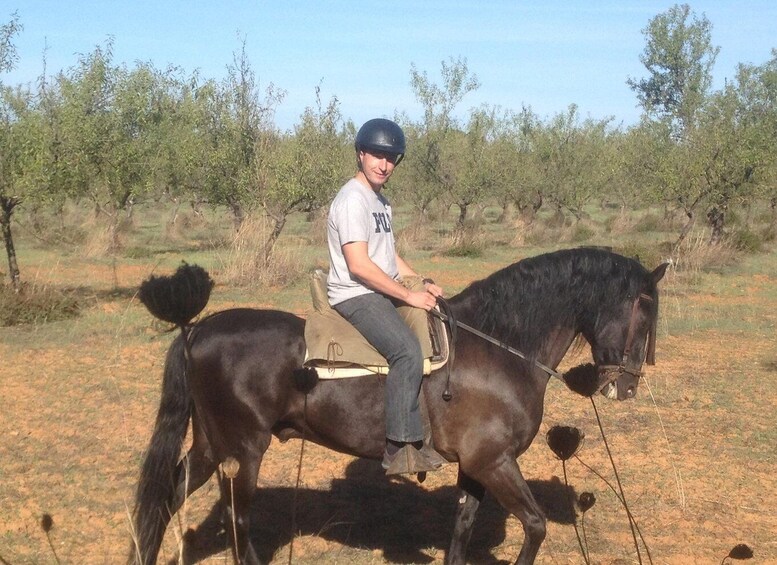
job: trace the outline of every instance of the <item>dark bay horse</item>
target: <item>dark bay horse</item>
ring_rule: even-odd
[[[449,461],[458,463],[458,485],[462,492],[446,563],[463,564],[478,507],[487,491],[522,523],[525,539],[516,564],[533,564],[546,532],[545,519],[521,472],[516,459],[528,448],[540,427],[548,375],[534,361],[555,369],[576,337],[582,336],[591,346],[595,388],[621,400],[635,396],[643,361],[651,362],[658,308],[657,284],[665,274],[666,263],[650,272],[634,260],[600,249],[571,249],[525,259],[474,283],[449,301],[450,310],[458,320],[526,354],[526,361],[471,333],[459,331],[449,377],[451,400],[441,399],[446,386],[445,368],[425,379],[422,386],[437,450]],[[219,475],[235,562],[252,565],[261,563],[249,539],[250,504],[255,491],[260,466],[273,434],[282,441],[302,437],[340,452],[380,460],[384,449],[384,392],[380,376],[318,381],[314,372],[303,369],[305,320],[288,312],[237,308],[213,314],[192,325],[191,321],[205,305],[212,283],[205,273],[208,284],[189,285],[187,293],[164,288],[143,301],[156,316],[177,323],[182,330],[167,352],[160,408],[137,488],[131,563],[154,564],[168,523],[188,495],[202,486],[224,461],[238,461],[236,476]],[[191,419],[193,445],[183,459],[180,451]]]

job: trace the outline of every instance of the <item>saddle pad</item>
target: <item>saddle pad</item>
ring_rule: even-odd
[[[313,274],[311,281],[311,292],[314,309],[307,319],[305,327],[305,339],[307,348],[304,366],[316,369],[319,377],[323,379],[352,377],[373,374],[387,374],[388,362],[356,329],[335,310],[329,306],[326,291],[326,273],[318,268]],[[418,337],[424,358],[424,374],[428,374],[440,367],[447,361],[447,334],[443,325],[438,319],[430,317],[424,310],[401,305],[397,310],[403,319]],[[415,290],[424,288],[420,276],[402,282],[409,288]],[[438,323],[434,336],[436,348],[432,344],[431,324]]]

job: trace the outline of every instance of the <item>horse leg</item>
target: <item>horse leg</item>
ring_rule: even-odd
[[[461,491],[456,512],[454,530],[450,546],[445,558],[445,565],[461,565],[465,563],[466,552],[472,533],[477,511],[485,493],[484,487],[459,470],[457,483]]]
[[[525,537],[523,546],[515,563],[517,565],[530,565],[534,563],[537,554],[546,534],[546,520],[542,511],[536,502],[527,484],[520,471],[517,461],[505,455],[495,462],[494,466],[488,467],[477,473],[476,477],[504,508],[516,516],[523,526]]]
[[[217,469],[218,465],[213,456],[210,444],[195,413],[192,418],[192,445],[186,455],[178,464],[176,470],[177,483],[171,510],[171,516],[180,509],[187,497],[204,485]]]
[[[262,563],[255,551],[250,539],[250,512],[252,499],[256,489],[257,478],[263,455],[269,445],[271,437],[269,433],[262,433],[255,446],[256,450],[246,450],[240,457],[236,459],[239,465],[236,474],[226,466],[222,466],[221,479],[221,488],[223,501],[227,511],[227,521],[225,526],[235,562],[240,565],[261,565]]]

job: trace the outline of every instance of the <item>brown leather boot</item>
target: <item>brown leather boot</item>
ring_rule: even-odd
[[[422,452],[422,450],[410,443],[406,443],[399,450],[392,454],[385,452],[382,465],[387,475],[419,473],[436,470],[441,465],[434,465]]]

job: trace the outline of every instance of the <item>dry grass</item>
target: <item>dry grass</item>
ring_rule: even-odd
[[[663,281],[657,365],[648,369],[649,383],[632,402],[599,404],[631,507],[658,564],[718,563],[737,542],[753,546],[757,563],[777,563],[774,464],[775,345],[775,254],[759,256],[747,271],[728,266],[734,250],[708,246],[706,232],[692,234]],[[129,294],[112,294],[113,275],[103,262],[69,258],[54,269],[47,267],[60,261],[56,248],[25,255],[25,247],[19,257],[53,278],[40,283],[58,288],[84,284],[99,297],[75,320],[0,330],[0,389],[7,401],[0,413],[0,475],[0,556],[6,563],[121,563],[129,550],[131,534],[127,513],[158,405],[161,368],[171,336],[155,330],[148,315]],[[271,563],[286,563],[293,544],[293,563],[440,563],[449,541],[457,494],[455,465],[430,474],[423,486],[411,481],[388,480],[377,465],[306,443],[300,489],[294,487],[301,442],[273,443],[261,466],[258,494],[251,509],[254,544]],[[557,481],[562,469],[541,439],[553,424],[577,426],[588,436],[579,456],[602,473],[609,468],[587,403],[552,381],[544,401],[545,416],[536,442],[520,460],[523,474],[536,492],[564,493]],[[191,497],[170,528],[160,562],[231,563],[229,548],[220,521],[219,490],[213,479]],[[622,507],[595,476],[576,463],[568,469],[575,492],[594,491],[598,501],[585,517],[592,558],[597,563],[636,562]],[[479,512],[469,555],[472,563],[513,562],[524,538],[520,523],[487,497]],[[428,261],[424,272],[448,286],[507,260],[501,249],[487,248],[483,259]],[[552,517],[537,564],[581,563],[572,526]],[[221,264],[232,258],[239,280],[262,267],[250,263],[264,241],[258,228],[252,240],[245,231],[233,246],[218,251]],[[435,231],[407,227],[406,254],[412,265],[428,258],[424,249],[438,245]],[[261,300],[270,307],[289,304],[304,311],[299,288],[269,288]],[[153,270],[150,262],[119,262],[119,279],[128,289]],[[227,286],[222,272],[210,306],[213,311],[232,306],[234,296],[256,294]],[[547,246],[556,245],[558,233],[537,222],[528,227]],[[179,553],[190,527],[196,527],[194,558],[186,562]],[[55,519],[51,532],[42,533],[40,519],[45,512]],[[278,253],[294,255],[295,246],[283,246]],[[240,253],[247,255],[248,264],[238,268]],[[297,510],[296,528],[292,527],[291,510]],[[49,533],[57,558],[46,540]]]
[[[251,214],[246,217],[239,232],[235,234],[225,253],[218,255],[221,265],[219,276],[222,283],[239,287],[282,286],[299,279],[306,269],[298,259],[299,251],[292,248],[276,246],[270,258],[266,260],[264,250],[273,226],[267,216],[259,214]]]
[[[716,271],[722,268],[733,265],[738,261],[739,254],[734,246],[726,241],[716,244],[710,243],[709,230],[700,229],[691,232],[683,241],[677,249],[673,258],[676,269],[681,273],[690,278],[698,278],[704,272]]]

